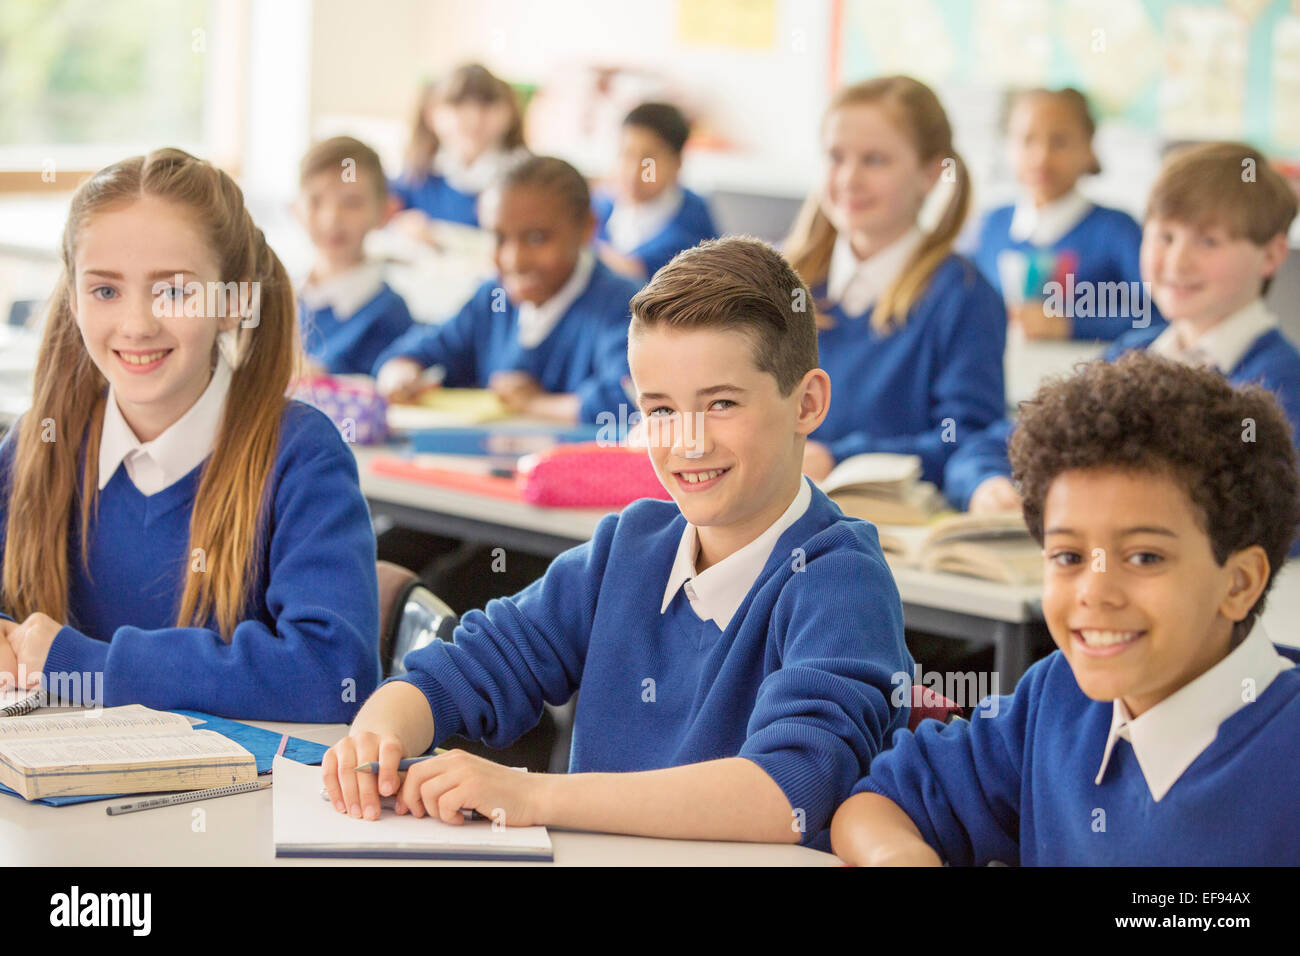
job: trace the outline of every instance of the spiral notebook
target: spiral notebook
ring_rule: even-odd
[[[19,689],[6,689],[0,690],[0,717],[11,717],[26,714],[40,707],[42,703],[40,688],[31,690]]]

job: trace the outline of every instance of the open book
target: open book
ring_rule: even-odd
[[[387,424],[392,431],[409,431],[438,428],[475,426],[509,417],[510,411],[493,391],[488,389],[439,387],[421,394],[415,403],[390,404],[387,411]]]
[[[219,733],[193,729],[188,717],[132,705],[91,711],[19,717],[0,720],[0,782],[27,800],[55,796],[134,793],[202,789],[254,781],[257,776],[255,757],[248,750]]]
[[[845,514],[881,524],[908,525],[922,525],[947,508],[947,503],[934,485],[921,480],[922,466],[919,456],[888,453],[865,453],[845,459],[820,483],[821,489],[836,502]]]
[[[273,826],[276,857],[346,857],[552,861],[553,855],[548,830],[543,826],[519,827],[501,826],[487,819],[452,826],[427,816],[397,815],[392,808],[392,798],[385,798],[378,820],[356,819],[336,811],[323,795],[321,769],[277,756],[273,766]]]
[[[934,571],[945,571],[1014,585],[1039,583],[1042,579],[1043,561],[1041,548],[1029,533],[1019,511],[976,515],[964,514],[942,517],[925,527],[903,526],[878,528],[882,548],[891,563]]]

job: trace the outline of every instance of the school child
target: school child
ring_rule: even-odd
[[[1277,320],[1262,299],[1287,254],[1287,234],[1297,212],[1297,199],[1283,177],[1254,149],[1243,143],[1215,143],[1191,147],[1172,156],[1162,168],[1149,197],[1142,244],[1142,273],[1157,307],[1170,323],[1130,331],[1110,346],[1105,356],[1111,360],[1130,350],[1145,349],[1189,363],[1210,365],[1234,384],[1257,383],[1275,393],[1293,428],[1300,428],[1300,352],[1279,332]],[[1013,509],[1019,506],[1006,455],[1006,441],[1012,426],[1003,421],[963,446],[949,460],[944,489],[952,501],[973,511]],[[1251,178],[1243,180],[1243,169],[1252,169]]]
[[[381,354],[375,367],[380,393],[400,399],[419,386],[423,370],[435,365],[443,368],[442,386],[491,388],[516,413],[568,422],[595,422],[600,412],[616,413],[629,400],[625,392],[628,303],[638,285],[603,266],[589,249],[594,225],[586,180],[570,164],[552,157],[531,157],[511,169],[484,197],[484,226],[496,233],[494,260],[500,275],[485,282],[455,316],[440,325],[415,327]]]
[[[953,149],[950,126],[939,100],[927,86],[907,76],[888,76],[845,87],[834,97],[824,120],[823,139],[828,162],[825,183],[806,203],[785,249],[818,300],[819,350],[837,396],[825,421],[807,444],[805,472],[819,480],[844,458],[867,451],[918,454],[926,481],[940,482],[945,461],[955,445],[1001,416],[1004,402],[1003,362],[1006,322],[1000,298],[970,262],[950,252],[969,206],[970,183],[965,165]],[[926,232],[917,223],[922,204],[941,176],[951,183],[952,194],[939,221]]]
[[[300,331],[310,370],[335,374],[369,374],[381,351],[410,329],[413,321],[404,300],[384,282],[382,263],[367,260],[363,246],[366,234],[383,224],[390,213],[386,182],[378,155],[369,147],[352,137],[335,137],[313,145],[300,162],[300,193],[295,209],[316,250],[316,262],[298,291]]]
[[[1093,362],[1072,378],[1050,382],[1024,410],[1010,449],[1028,526],[1044,549],[1043,613],[1058,650],[1032,666],[1010,696],[986,699],[969,721],[922,723],[916,732],[900,731],[833,819],[834,851],[851,864],[886,864],[1159,865],[1175,866],[1293,864],[1300,858],[1300,829],[1293,798],[1300,781],[1300,673],[1255,624],[1271,583],[1287,555],[1300,521],[1300,486],[1288,420],[1271,393],[1254,385],[1235,388],[1218,373],[1137,351],[1115,363]],[[1253,422],[1252,441],[1243,441],[1243,421]]]
[[[1028,338],[1112,340],[1147,319],[1134,314],[1132,293],[1139,288],[1138,252],[1142,230],[1128,213],[1092,203],[1077,189],[1079,179],[1102,170],[1091,145],[1096,127],[1086,98],[1074,88],[1056,90],[1036,89],[1017,94],[1011,102],[1007,130],[1010,161],[1023,193],[1016,203],[992,210],[981,222],[974,259],[985,276],[1005,296],[1011,320],[1020,325]],[[1058,296],[1051,295],[1049,282],[1059,284]],[[1127,297],[1115,284],[1123,284]]]
[[[705,199],[679,184],[682,154],[690,129],[683,113],[671,104],[647,102],[631,110],[623,121],[613,195],[599,195],[595,205],[598,251],[603,262],[616,271],[643,282],[680,251],[719,235]]]
[[[375,543],[353,456],[330,421],[314,408],[284,398],[296,354],[293,292],[283,267],[246,211],[240,190],[224,172],[177,149],[163,149],[106,167],[80,186],[72,200],[62,246],[64,270],[46,317],[31,409],[0,443],[0,532],[3,536],[0,606],[14,673],[43,679],[66,673],[102,674],[102,704],[192,709],[239,718],[320,722],[347,721],[378,680]]]
[[[642,500],[600,522],[592,540],[557,557],[542,579],[515,595],[464,615],[452,643],[437,643],[406,656],[406,678],[382,685],[324,760],[324,780],[337,809],[357,817],[377,815],[379,794],[398,793],[397,810],[459,823],[460,808],[503,809],[506,826],[535,824],[665,837],[825,844],[829,815],[889,732],[906,724],[909,700],[894,697],[895,677],[913,666],[903,640],[900,600],[871,524],[847,517],[800,473],[803,441],[824,417],[829,397],[828,376],[818,367],[813,315],[793,309],[791,292],[803,284],[777,252],[753,239],[708,241],[675,257],[632,301],[631,367],[653,467],[675,501]],[[543,702],[566,702],[579,688],[569,774],[522,774],[457,751],[416,764],[399,785],[395,763],[457,733],[502,747],[536,724]],[[360,761],[380,761],[379,776],[352,772]]]
[[[456,69],[440,83],[427,83],[420,96],[401,175],[389,185],[404,211],[397,215],[397,225],[414,235],[430,239],[430,220],[442,220],[473,226],[478,225],[477,198],[508,168],[525,157],[522,114],[511,86],[479,64],[467,64]]]

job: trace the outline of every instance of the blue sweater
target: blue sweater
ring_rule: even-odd
[[[629,403],[621,381],[629,374],[627,360],[628,303],[639,287],[635,282],[617,275],[597,261],[588,285],[542,342],[530,349],[518,343],[518,305],[508,302],[497,278],[486,281],[455,316],[437,325],[417,325],[383,352],[373,366],[375,374],[390,358],[409,357],[425,366],[442,365],[447,373],[442,384],[451,387],[486,387],[493,372],[519,369],[532,375],[547,393],[577,393],[581,402],[580,421],[592,423],[603,410],[617,414],[620,403]]]
[[[1300,353],[1276,328],[1256,339],[1226,378],[1234,385],[1258,384],[1274,392],[1296,432],[1295,438],[1300,439]],[[964,510],[969,506],[970,497],[982,482],[991,477],[1012,475],[1006,445],[1014,425],[1010,420],[1002,419],[964,443],[949,460],[944,477],[944,493],[954,504]],[[1127,351],[1146,348],[1165,330],[1163,326],[1131,331],[1112,344],[1105,353],[1104,360],[1113,361]],[[1291,555],[1300,555],[1300,541],[1296,542]]]
[[[944,259],[910,312],[903,327],[882,336],[870,326],[871,311],[849,318],[837,304],[827,309],[835,327],[819,330],[819,362],[831,379],[832,399],[826,419],[810,437],[827,445],[837,462],[861,452],[890,452],[920,455],[925,479],[937,484],[942,480],[944,465],[956,445],[1004,415],[1003,361],[1006,330],[1005,310],[996,293],[967,260],[954,255]],[[819,299],[824,295],[824,286],[813,291]]]
[[[740,755],[766,770],[805,820],[804,842],[826,847],[830,816],[893,730],[906,726],[909,708],[891,705],[894,674],[911,673],[912,661],[904,643],[901,602],[872,525],[845,516],[815,487],[809,508],[779,539],[757,580],[725,630],[696,618],[682,587],[662,615],[662,598],[686,521],[672,502],[642,500],[600,522],[591,541],[559,555],[542,578],[511,598],[495,600],[463,617],[452,644],[439,642],[406,655],[404,677],[427,695],[433,715],[436,745],[455,733],[504,747],[537,723],[544,702],[562,704],[579,690],[569,772],[625,772],[676,766]]]
[[[1292,864],[1300,863],[1300,819],[1294,803],[1300,783],[1300,672],[1293,668],[1278,675],[1262,694],[1223,722],[1213,743],[1197,758],[1158,803],[1153,800],[1129,742],[1118,739],[1100,786],[1095,783],[1112,721],[1113,704],[1090,700],[1080,689],[1064,656],[1058,651],[1031,666],[1010,696],[997,698],[997,713],[947,725],[925,720],[915,733],[905,730],[895,734],[893,747],[877,758],[854,792],[875,791],[897,803],[917,826],[926,842],[953,865],[982,865],[993,860],[1022,865],[1168,865],[1175,866]]]
[[[424,177],[402,176],[389,182],[389,191],[400,200],[405,208],[419,209],[432,218],[474,226],[479,226],[476,206],[478,194],[463,193],[450,186],[442,175],[431,173]]]
[[[413,321],[404,300],[385,283],[371,300],[344,321],[339,321],[330,305],[314,310],[299,300],[299,321],[304,350],[310,356],[324,365],[331,374],[369,374],[382,351],[411,328]]]
[[[716,238],[719,234],[705,199],[693,192],[683,188],[683,201],[675,216],[660,232],[631,251],[631,255],[641,260],[651,278],[657,270],[668,263],[678,252],[692,247],[704,240]],[[607,225],[615,204],[613,197],[602,194],[592,203],[597,222],[596,238],[609,242]]]
[[[214,618],[204,627],[174,627],[176,611],[191,562],[188,527],[203,465],[151,497],[140,494],[121,465],[99,496],[98,514],[89,533],[89,576],[81,560],[79,508],[69,528],[69,618],[50,648],[43,673],[102,672],[104,706],[138,703],[157,709],[188,708],[241,719],[317,722],[348,722],[379,680],[376,544],[352,455],[333,424],[319,410],[291,401],[284,414],[278,453],[268,487],[268,518],[256,566],[260,581],[229,645],[220,638]],[[15,443],[13,431],[0,446],[0,538],[4,534]]]
[[[1139,258],[1142,230],[1136,221],[1124,211],[1096,205],[1069,231],[1046,249],[1040,249],[1029,242],[1012,240],[1009,233],[1015,206],[1008,205],[993,210],[985,216],[980,226],[974,260],[985,277],[1001,292],[1001,282],[997,264],[999,255],[1008,250],[1030,255],[1044,251],[1073,254],[1076,258],[1075,287],[1080,289],[1088,282],[1095,291],[1097,284],[1115,282],[1140,283]],[[1072,338],[1112,340],[1132,328],[1134,318],[1127,315],[1073,316]],[[1152,304],[1151,325],[1160,326],[1164,323]]]

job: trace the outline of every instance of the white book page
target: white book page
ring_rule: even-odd
[[[38,714],[0,719],[0,745],[23,739],[61,737],[171,735],[186,733],[191,726],[190,720],[182,715],[152,710],[141,705],[130,705],[118,707],[58,714]]]
[[[323,788],[321,768],[302,764],[277,756],[273,765],[274,842],[278,846],[306,846],[310,847],[347,846],[406,847],[453,850],[466,848],[551,849],[551,843],[547,829],[543,826],[494,828],[491,821],[468,821],[461,825],[451,825],[429,817],[417,818],[409,814],[399,815],[389,807],[383,808],[378,820],[356,819],[335,810],[332,804],[321,796]]]
[[[182,735],[168,736],[148,735],[129,737],[97,737],[29,739],[5,743],[4,752],[10,763],[33,770],[79,766],[109,765],[138,762],[177,761],[189,758],[228,757],[253,759],[252,754],[235,741],[211,731],[192,731]]]

